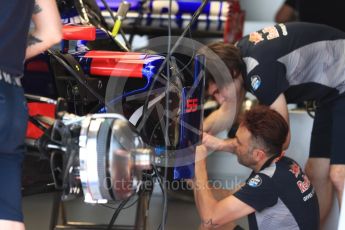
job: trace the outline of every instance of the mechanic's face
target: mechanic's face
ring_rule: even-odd
[[[217,83],[211,82],[210,81],[209,86],[207,92],[209,96],[211,96],[220,104],[222,104],[225,100],[225,98],[221,95],[219,90],[216,84]]]
[[[256,165],[257,162],[253,154],[254,150],[251,135],[251,133],[243,126],[241,124],[236,133],[235,140],[236,138],[235,145],[235,150],[238,160],[239,163],[247,167],[252,168],[252,166]]]
[[[241,96],[241,92],[243,89],[243,85],[242,76],[240,76],[237,78],[231,83],[224,85],[221,89],[217,87],[216,83],[212,82],[209,82],[209,86],[207,90],[208,95],[212,96],[220,105],[225,102],[229,102],[236,101],[237,97]],[[236,91],[235,93],[232,91]]]

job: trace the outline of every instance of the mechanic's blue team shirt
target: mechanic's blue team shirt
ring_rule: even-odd
[[[27,40],[29,31],[29,27],[34,6],[34,0],[4,0],[0,2],[0,13],[1,17],[0,22],[0,31],[1,35],[0,40],[0,70],[2,71],[1,75],[8,74],[15,76],[19,76],[23,74],[24,62],[25,53],[27,45]]]
[[[314,100],[321,103],[327,102],[337,97],[345,92],[345,33],[339,30],[324,25],[296,22],[294,23],[278,24],[252,33],[246,36],[238,42],[237,46],[241,51],[245,63],[247,68],[247,75],[244,76],[245,88],[256,96],[260,102],[267,105],[271,105],[280,94],[283,92],[288,103],[297,103],[309,100]]]
[[[319,230],[319,208],[317,198],[315,191],[306,175],[302,171],[299,165],[293,160],[285,156],[278,160],[273,158],[267,161],[258,174],[253,172],[247,180],[245,185],[237,192],[233,195],[243,202],[254,208],[256,211],[248,216],[249,222],[250,230],[293,230],[297,229],[304,230]]]

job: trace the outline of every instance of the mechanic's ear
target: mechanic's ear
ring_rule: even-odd
[[[254,149],[253,152],[253,156],[256,161],[260,161],[264,159],[266,157],[266,153],[261,149]]]

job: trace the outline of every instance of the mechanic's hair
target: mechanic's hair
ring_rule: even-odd
[[[257,106],[252,109],[245,112],[243,116],[241,121],[241,125],[248,129],[252,136],[253,141],[256,146],[264,149],[269,157],[275,155],[282,153],[283,144],[285,143],[289,130],[288,124],[282,116],[277,112],[273,110],[266,106]]]
[[[221,42],[216,42],[210,44],[203,48],[199,50],[199,54],[204,54],[206,57],[206,90],[211,82],[216,83],[217,87],[221,89],[222,88],[233,80],[239,77],[239,75],[245,73],[245,65],[242,59],[242,57],[239,49],[235,46],[233,44]],[[221,69],[220,60],[224,63],[231,76],[225,74],[226,70],[225,71]]]

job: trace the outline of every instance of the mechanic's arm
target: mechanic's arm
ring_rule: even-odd
[[[234,108],[233,103],[229,102],[224,102],[220,107],[220,108],[213,112],[207,117],[203,123],[203,131],[208,133],[212,135],[215,135],[222,131],[230,129],[234,118],[232,115],[231,108]]]
[[[231,138],[232,139],[221,139],[214,136],[208,134],[204,132],[203,134],[203,138],[202,142],[205,147],[206,147],[208,152],[219,151],[228,152],[233,153],[235,149],[235,139]]]
[[[287,103],[285,97],[283,93],[281,93],[278,97],[270,106],[270,108],[276,111],[284,117],[289,126],[289,131],[285,142],[283,146],[283,150],[286,150],[289,146],[291,140],[291,136],[289,118]]]
[[[27,59],[37,55],[41,53],[60,41],[62,37],[62,33],[61,26],[60,17],[55,0],[35,0],[35,4],[33,13],[32,20],[34,24],[34,31],[30,32],[27,43],[26,58]]]
[[[196,205],[204,227],[211,229],[219,227],[227,223],[248,215],[256,210],[238,199],[234,196],[229,196],[221,201],[217,201],[213,196],[211,191],[208,185],[208,180],[206,168],[206,160],[207,150],[205,146],[201,145],[202,146],[198,146],[196,151],[197,157],[195,165],[195,185],[194,192]]]

